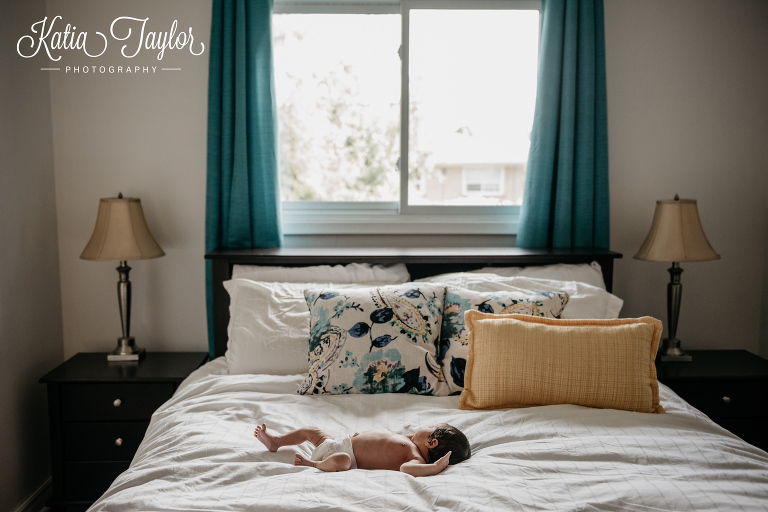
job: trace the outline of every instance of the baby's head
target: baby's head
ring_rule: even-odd
[[[470,458],[471,454],[471,449],[467,438],[460,430],[453,426],[445,423],[435,425],[434,430],[428,438],[438,440],[437,445],[428,449],[429,459],[428,463],[433,463],[450,451],[449,464],[454,465]]]

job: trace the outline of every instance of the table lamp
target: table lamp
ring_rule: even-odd
[[[146,351],[136,346],[134,338],[130,336],[131,285],[129,278],[131,268],[127,264],[127,260],[147,259],[163,256],[164,253],[151,234],[146,223],[139,198],[124,198],[120,193],[117,198],[104,198],[100,200],[95,228],[90,240],[80,256],[80,259],[102,261],[120,261],[120,266],[116,268],[120,276],[117,287],[122,329],[122,337],[118,338],[117,348],[106,357],[110,361],[139,361]]]
[[[698,213],[696,200],[681,199],[676,194],[674,200],[661,200],[657,202],[651,229],[634,259],[649,261],[671,261],[673,266],[668,269],[671,279],[667,289],[668,338],[664,340],[666,347],[659,358],[663,361],[691,362],[693,357],[681,350],[681,342],[676,335],[681,300],[682,286],[679,278],[683,271],[678,262],[689,262],[715,260],[721,258],[710,245],[703,231]]]

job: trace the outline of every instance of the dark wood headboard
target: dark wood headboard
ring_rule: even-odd
[[[622,257],[621,253],[599,249],[524,249],[511,247],[445,248],[376,248],[372,247],[350,248],[273,248],[230,250],[219,250],[206,254],[205,258],[212,260],[213,281],[214,357],[224,355],[227,347],[227,328],[229,321],[229,297],[222,283],[231,278],[233,265],[292,266],[332,265],[355,263],[365,263],[387,265],[405,263],[413,280],[448,272],[469,271],[489,266],[510,267],[545,265],[560,263],[589,263],[596,260],[601,266],[606,289],[612,292],[614,260]]]

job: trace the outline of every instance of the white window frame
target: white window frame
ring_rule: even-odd
[[[386,0],[382,1],[348,0],[329,1],[315,0],[274,0],[273,10],[275,14],[301,13],[354,14],[401,14],[401,71],[400,154],[398,162],[400,169],[400,201],[357,202],[325,201],[282,201],[282,226],[284,234],[293,235],[343,234],[495,234],[512,235],[517,233],[520,206],[480,206],[408,205],[408,179],[409,109],[401,106],[409,104],[409,53],[402,49],[408,47],[410,13],[411,9],[473,9],[541,10],[541,0]]]

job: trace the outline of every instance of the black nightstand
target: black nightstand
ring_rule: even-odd
[[[181,381],[207,360],[207,352],[185,352],[169,353],[149,352],[140,363],[123,363],[107,362],[106,353],[79,353],[40,379],[41,383],[47,384],[50,422],[53,495],[48,505],[52,507],[72,507],[84,509],[101,496],[115,478],[128,467],[145,433],[152,415],[156,409],[171,397]]]
[[[657,362],[656,367],[659,380],[668,386],[689,403],[707,415],[714,421],[751,444],[768,451],[768,361],[745,350],[687,350],[694,357],[692,362]]]

